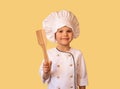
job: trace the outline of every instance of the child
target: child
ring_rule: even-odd
[[[57,43],[57,47],[48,50],[48,55],[50,62],[48,63],[43,62],[41,65],[40,70],[41,77],[44,83],[48,83],[48,89],[85,89],[87,84],[88,84],[87,74],[86,69],[85,62],[82,54],[81,51],[78,50],[70,47],[70,42],[74,39],[72,38],[77,38],[79,35],[79,24],[77,20],[77,19],[74,14],[69,11],[65,10],[61,10],[61,11],[51,13],[43,22],[43,29],[45,30],[48,40],[52,41]]]

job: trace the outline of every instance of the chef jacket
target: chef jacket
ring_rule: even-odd
[[[43,83],[48,83],[48,89],[78,89],[78,86],[86,86],[88,83],[88,81],[86,69],[85,61],[81,52],[82,51],[80,51],[76,49],[71,48],[70,51],[66,52],[61,51],[56,48],[53,48],[48,50],[48,56],[50,61],[52,61],[51,70],[48,76],[48,79],[45,80],[43,77],[43,63],[41,64],[40,69],[39,71],[42,79]]]

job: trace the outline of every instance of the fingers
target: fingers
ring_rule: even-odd
[[[52,62],[53,61],[48,61],[50,62],[45,62],[44,61],[43,66],[50,66],[51,68]]]
[[[43,65],[43,69],[44,73],[48,73],[50,71],[52,63],[52,61],[48,62],[44,62]]]
[[[51,68],[52,62],[51,60],[49,63]]]
[[[49,63],[48,62],[44,62],[43,65],[44,66],[49,66]]]
[[[50,68],[44,67],[43,68],[44,73],[48,73],[50,70]]]

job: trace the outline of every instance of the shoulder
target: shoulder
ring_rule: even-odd
[[[55,55],[57,53],[56,48],[52,48],[47,50],[48,55]]]
[[[56,48],[51,48],[46,51],[48,52],[55,52],[56,50]]]
[[[71,52],[74,54],[82,55],[82,51],[78,49],[72,48],[71,47]]]

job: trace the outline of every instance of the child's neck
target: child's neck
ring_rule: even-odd
[[[71,47],[69,45],[67,46],[56,45],[58,46],[56,48],[61,51],[65,51],[63,52],[69,51]]]

